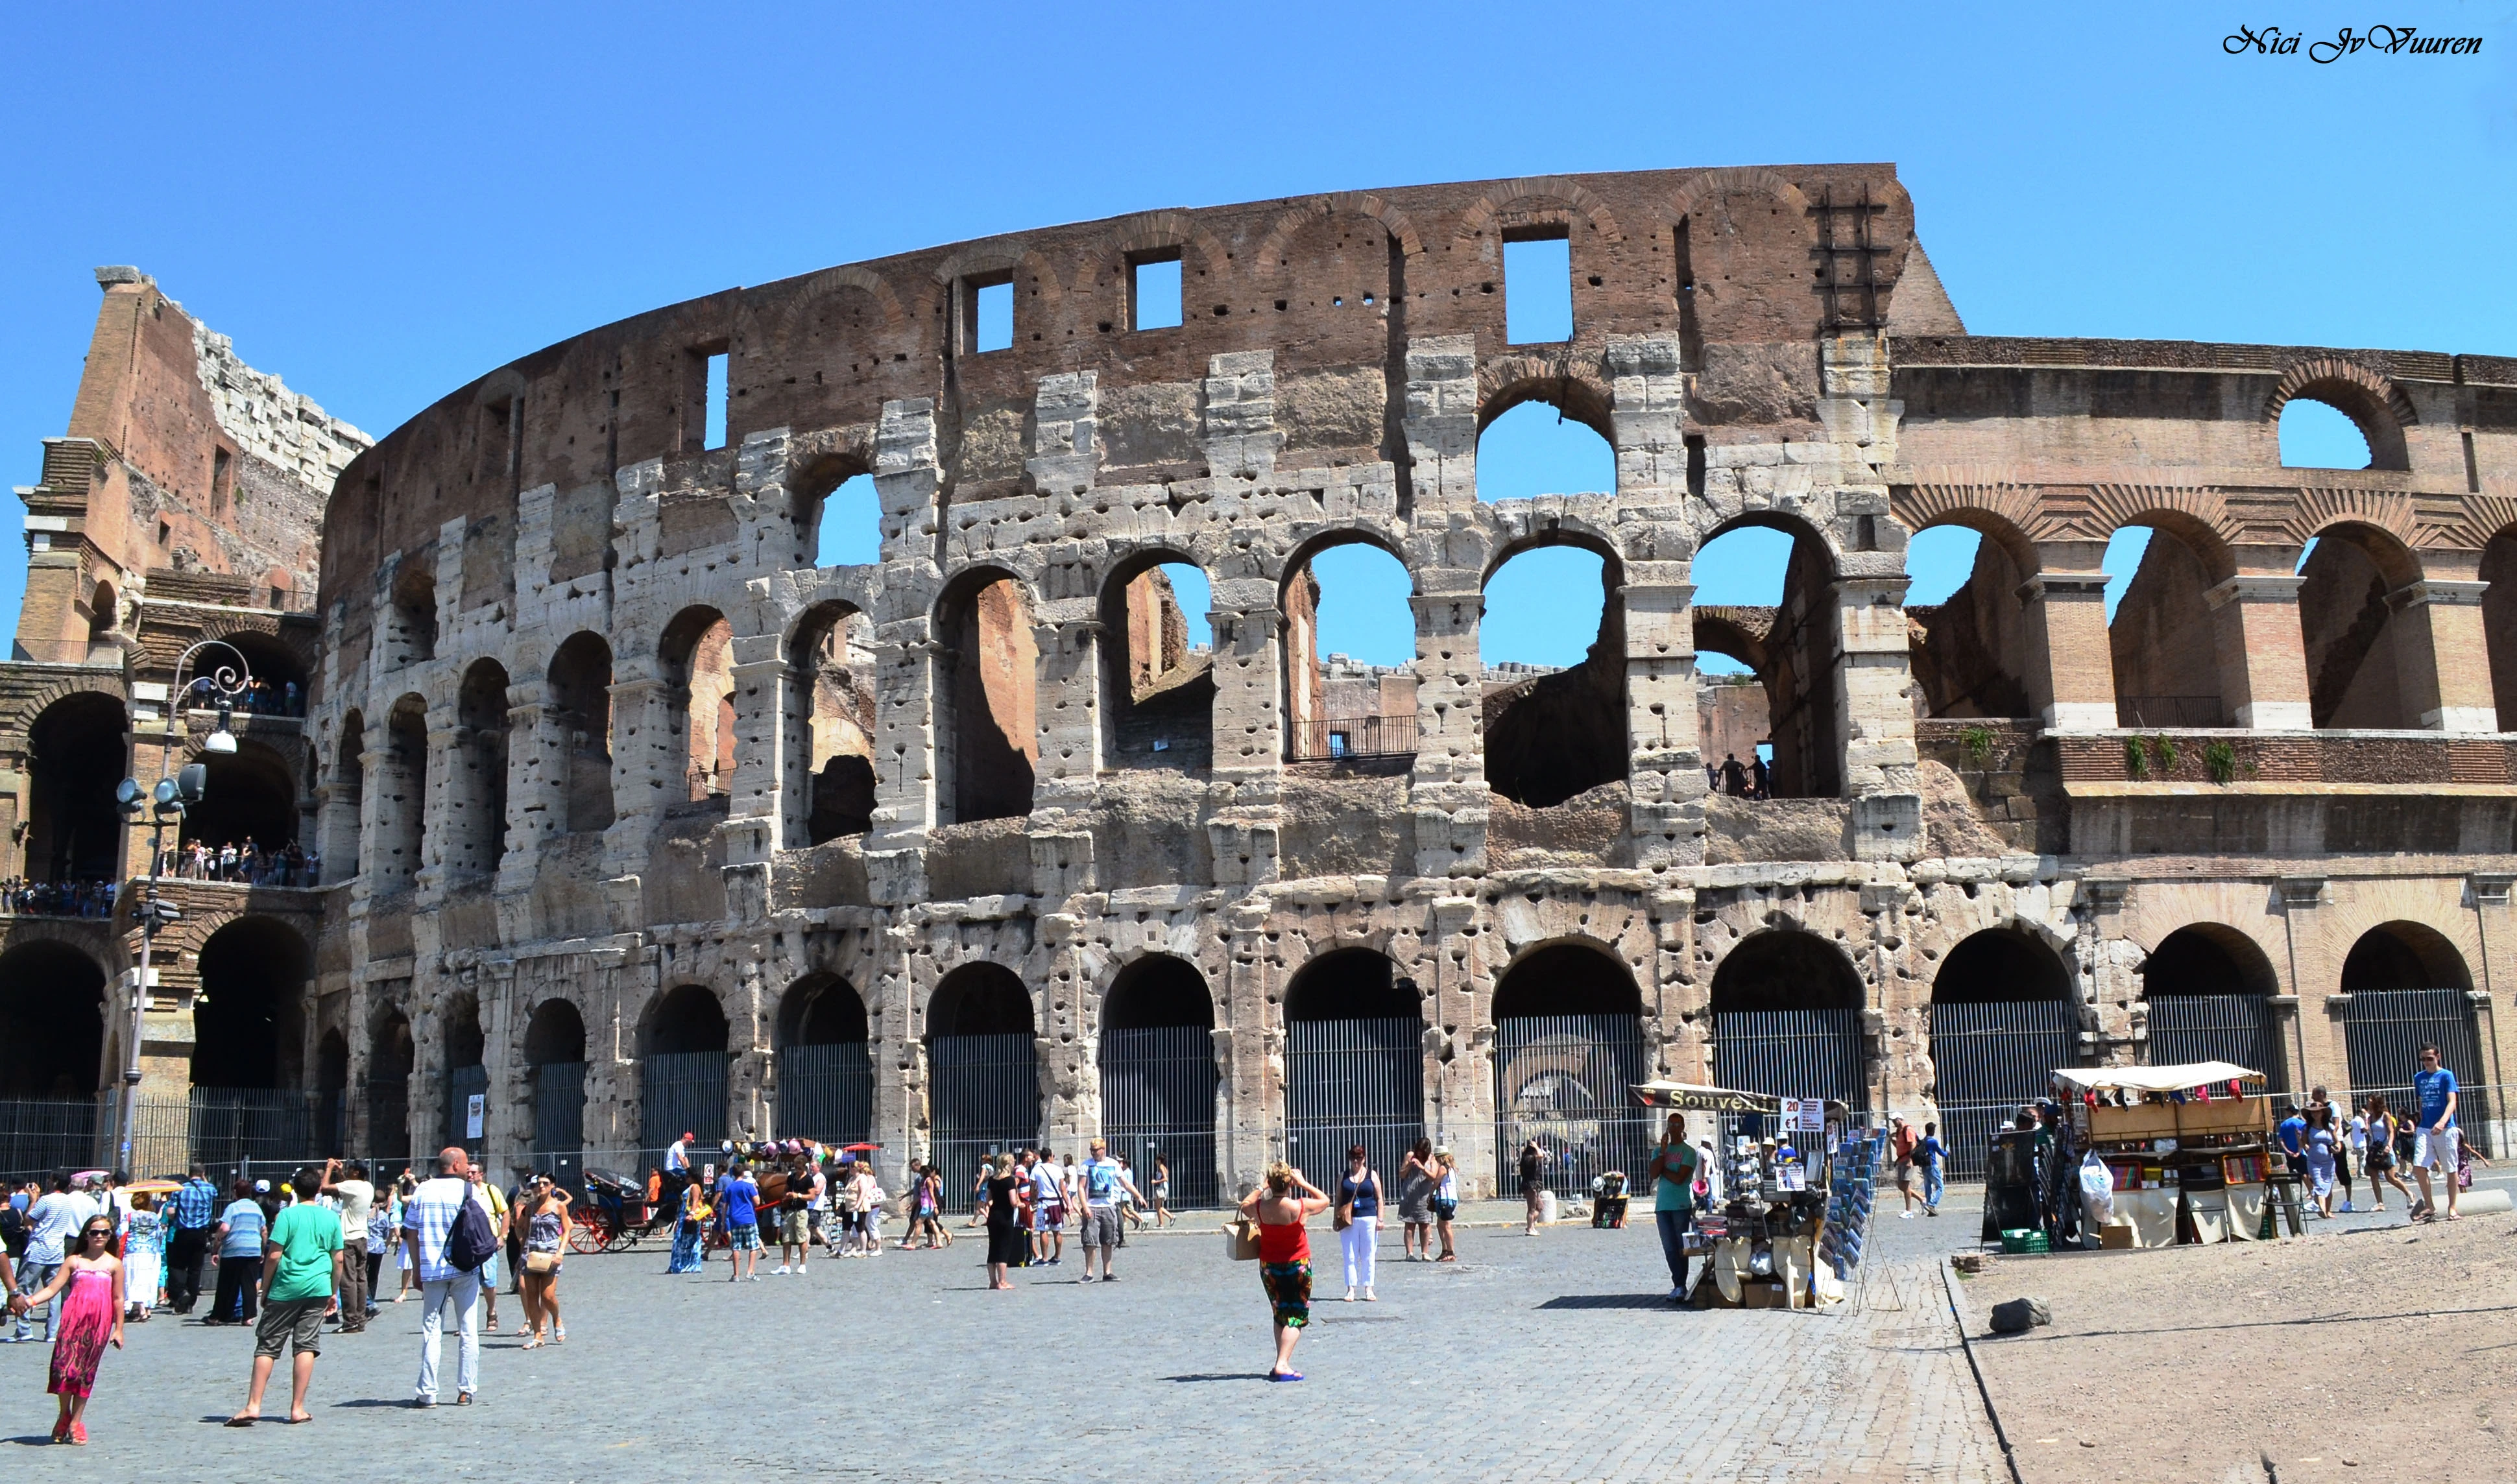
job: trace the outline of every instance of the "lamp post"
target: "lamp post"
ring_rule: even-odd
[[[206,753],[235,754],[237,745],[230,728],[234,702],[251,684],[250,668],[241,652],[221,640],[204,640],[189,648],[178,659],[161,736],[159,779],[146,791],[135,778],[127,778],[116,787],[118,805],[128,824],[139,827],[144,806],[149,810],[151,838],[146,894],[134,912],[143,934],[140,960],[130,996],[116,1169],[131,1171],[142,1076],[141,1045],[150,981],[153,938],[164,925],[181,919],[181,909],[159,897],[164,832],[171,826],[180,827],[190,807],[200,802],[206,790],[206,764],[188,764],[170,775],[171,756],[189,731],[183,672],[202,649],[220,648],[235,656],[237,663],[195,677],[218,701],[217,727],[203,744]]]

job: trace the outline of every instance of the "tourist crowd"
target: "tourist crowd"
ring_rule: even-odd
[[[115,886],[110,881],[93,880],[59,882],[32,882],[14,877],[0,883],[0,908],[12,913],[81,917],[109,917],[114,910]]]
[[[320,854],[303,849],[296,841],[277,848],[262,847],[249,834],[240,841],[228,841],[213,845],[194,837],[168,853],[169,860],[161,864],[167,873],[180,878],[283,887],[311,887],[320,883]]]

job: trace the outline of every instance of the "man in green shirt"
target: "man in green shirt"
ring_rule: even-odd
[[[1683,1300],[1686,1292],[1686,1258],[1684,1238],[1692,1213],[1693,1188],[1701,1159],[1699,1151],[1685,1141],[1684,1115],[1672,1112],[1667,1119],[1665,1140],[1655,1148],[1645,1173],[1655,1187],[1654,1207],[1656,1225],[1673,1285],[1669,1297],[1672,1302]]]
[[[283,1346],[292,1350],[292,1394],[288,1422],[311,1421],[306,1403],[320,1343],[322,1319],[341,1281],[343,1242],[340,1214],[319,1204],[326,1171],[301,1166],[290,1182],[297,1200],[275,1218],[267,1235],[255,1356],[248,1398],[243,1410],[229,1420],[228,1426],[249,1426],[259,1419],[265,1389]]]

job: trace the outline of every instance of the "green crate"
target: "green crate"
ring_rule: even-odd
[[[2050,1241],[2041,1229],[2015,1228],[2003,1230],[2001,1234],[2001,1250],[2008,1254],[2028,1254],[2047,1253],[2051,1251]]]

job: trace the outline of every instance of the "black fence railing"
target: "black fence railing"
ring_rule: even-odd
[[[2130,728],[2217,728],[2225,725],[2221,700],[2217,696],[2118,696],[2117,700],[2118,726]]]
[[[1413,755],[1419,748],[1417,717],[1410,715],[1378,715],[1293,723],[1288,732],[1289,759],[1295,761],[1325,761]]]

